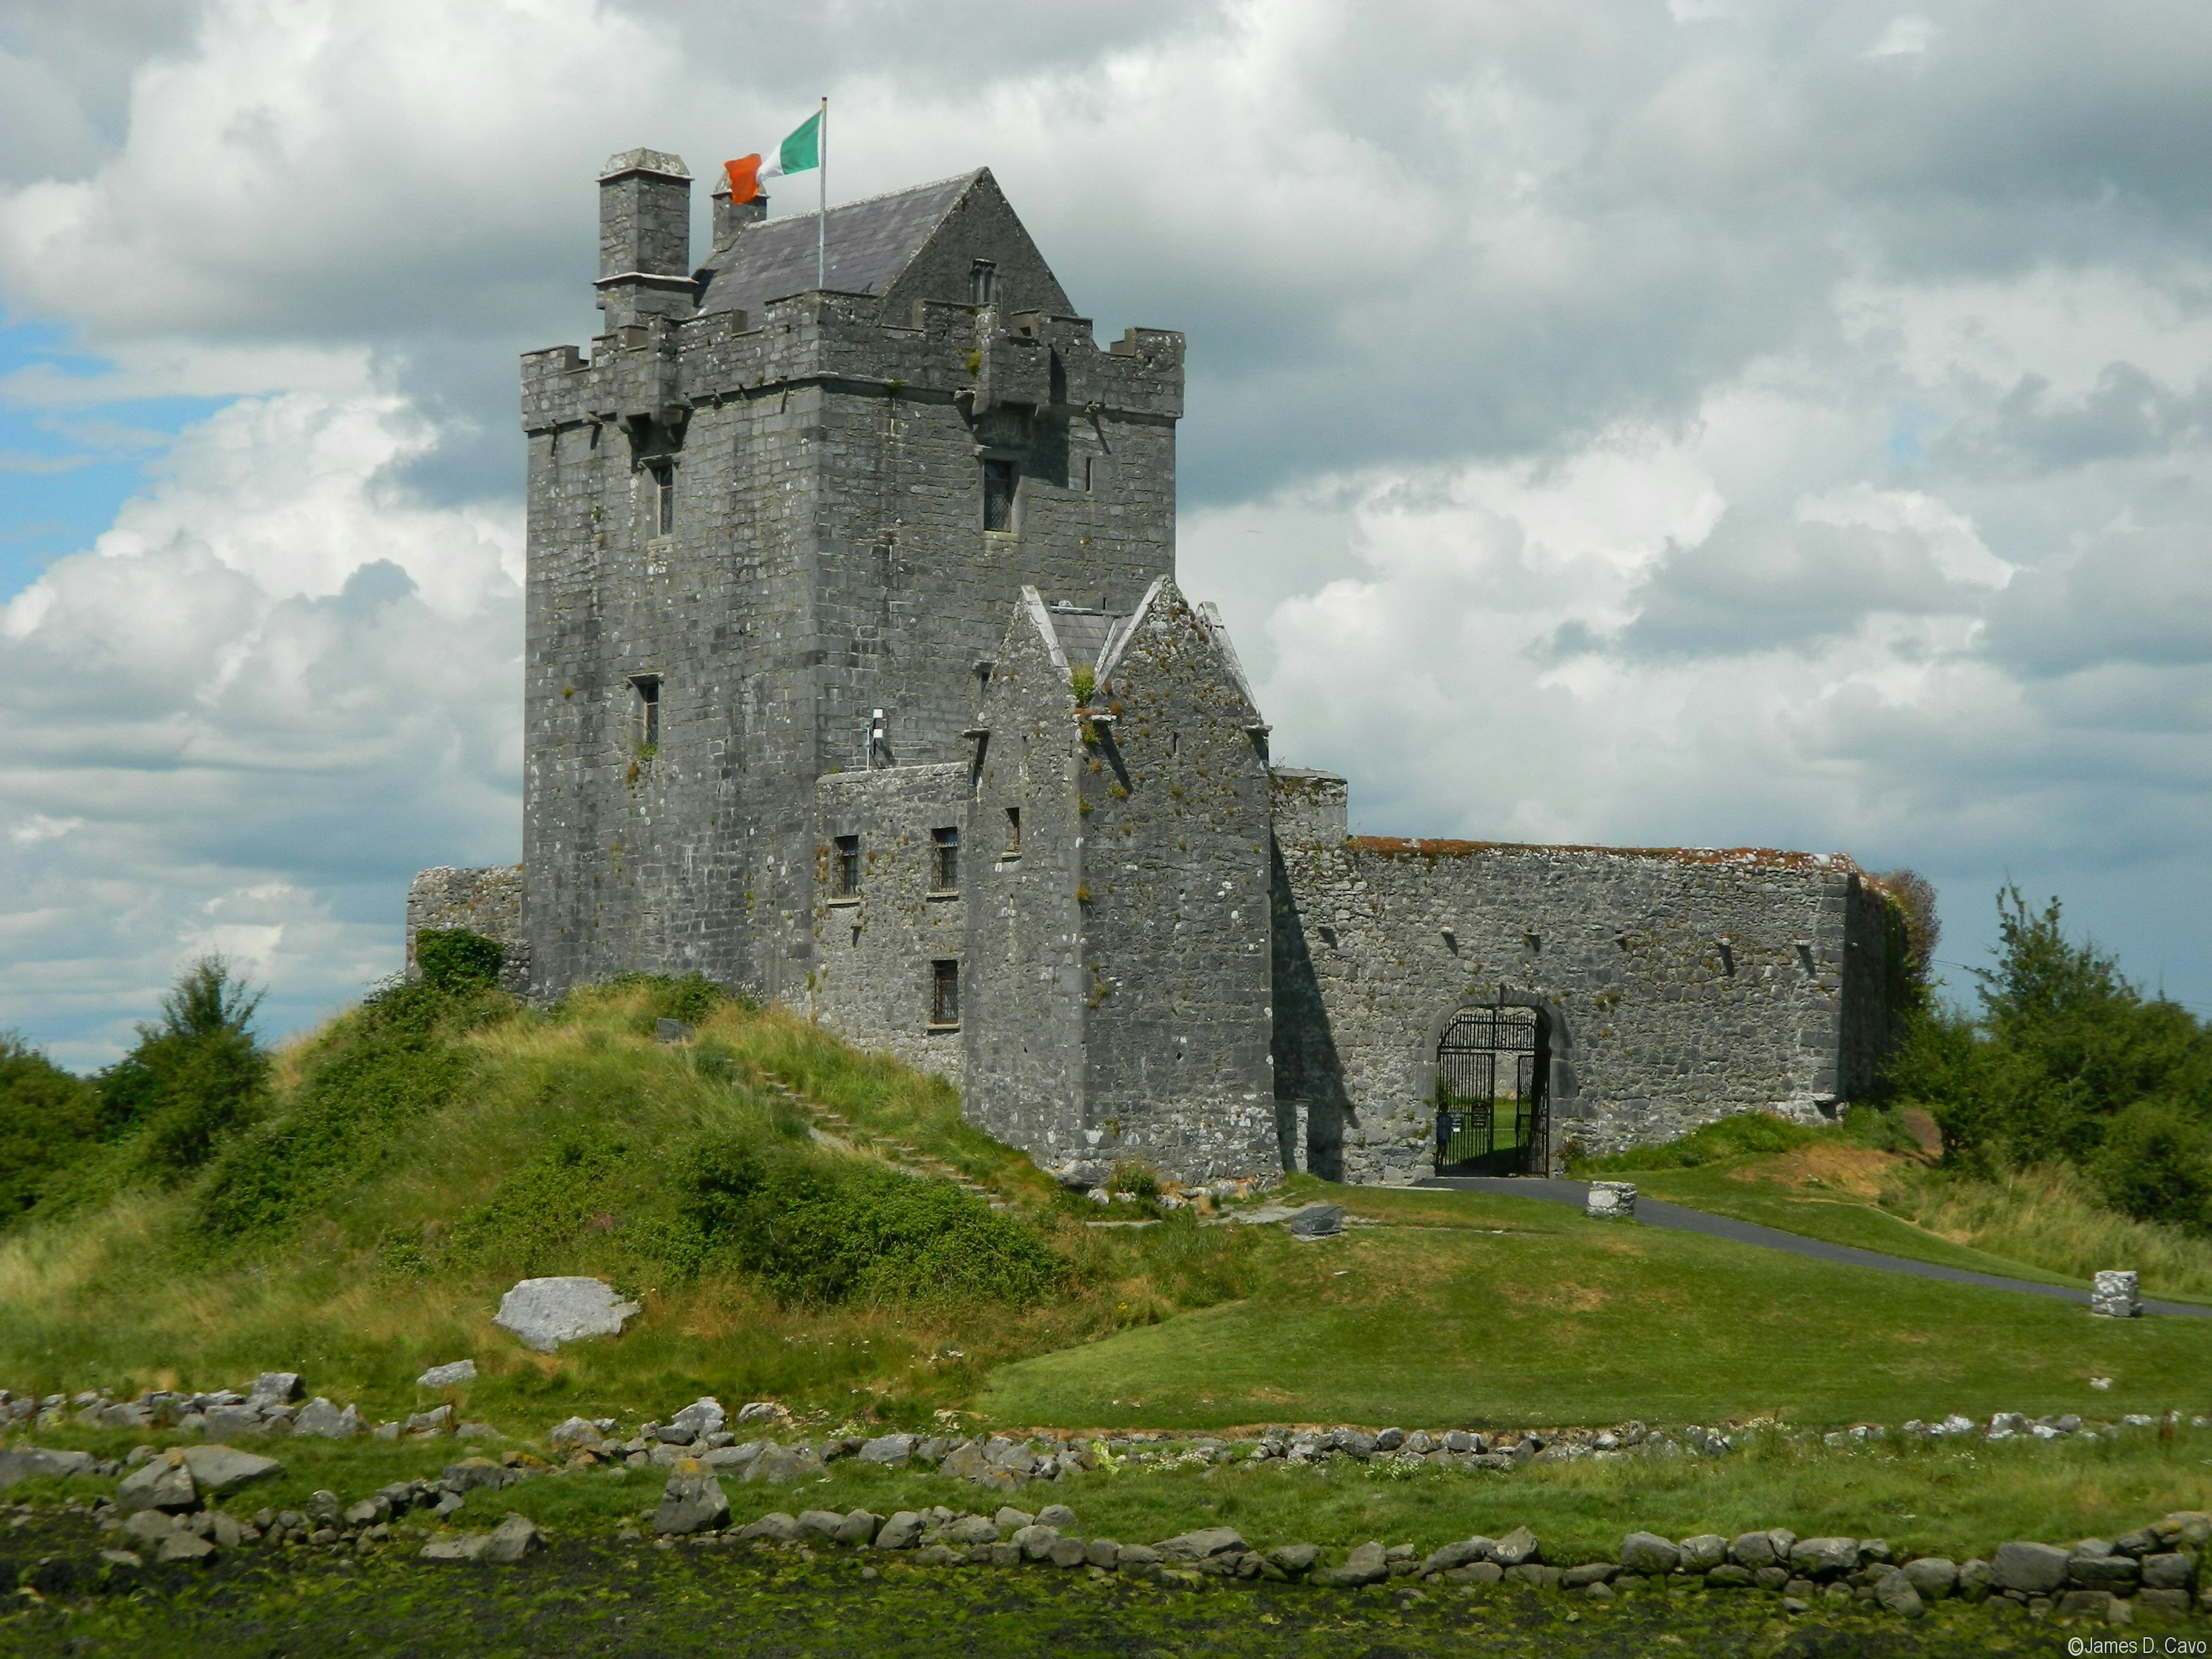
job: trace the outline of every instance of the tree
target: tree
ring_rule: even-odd
[[[100,1095],[91,1083],[52,1064],[43,1053],[27,1046],[18,1032],[0,1032],[0,1228],[34,1203],[49,1176],[95,1146]]]
[[[1990,966],[1974,970],[1978,1009],[1972,1014],[1932,1004],[1911,1015],[1905,1041],[1885,1070],[1891,1093],[1925,1103],[1936,1115],[1955,1162],[1982,1168],[2061,1161],[2094,1170],[2112,1202],[2131,1213],[2171,1218],[2203,1215],[2195,1198],[2197,1139],[2212,1115],[2212,1036],[2189,1011],[2162,997],[2148,998],[2120,972],[2117,957],[2092,940],[2068,938],[2058,898],[2031,909],[2015,884],[1997,894],[1999,935]]]
[[[204,1164],[221,1139],[253,1120],[266,1094],[270,1061],[252,1035],[252,1022],[264,994],[238,978],[222,957],[213,953],[191,963],[162,1000],[161,1021],[139,1025],[137,1048],[100,1077],[101,1129],[106,1139],[138,1138],[148,1167],[164,1176],[181,1175]]]

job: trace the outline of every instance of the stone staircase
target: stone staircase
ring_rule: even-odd
[[[837,1151],[872,1158],[902,1174],[917,1178],[949,1182],[1000,1212],[1007,1207],[994,1189],[980,1184],[960,1170],[913,1146],[878,1134],[807,1096],[773,1075],[763,1075],[762,1084],[807,1116],[810,1137],[817,1144]]]

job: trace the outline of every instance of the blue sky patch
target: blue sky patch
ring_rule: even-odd
[[[166,453],[179,432],[233,400],[227,398],[167,397],[58,404],[33,404],[4,390],[10,377],[34,368],[70,379],[92,380],[112,368],[108,362],[72,346],[68,331],[48,323],[0,323],[0,601],[21,592],[55,559],[88,548],[113,521],[123,502],[145,488],[149,467]]]

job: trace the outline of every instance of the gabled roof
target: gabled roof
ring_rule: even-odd
[[[1117,629],[1129,619],[1126,615],[1055,603],[1046,612],[1062,653],[1071,666],[1097,666],[1115,636]]]
[[[830,209],[827,229],[827,287],[832,291],[882,295],[967,191],[983,175],[980,170]],[[743,231],[727,251],[717,250],[717,262],[700,307],[702,311],[757,310],[770,301],[814,289],[817,285],[817,213],[766,220]]]

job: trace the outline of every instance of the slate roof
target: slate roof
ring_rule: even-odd
[[[982,169],[962,175],[842,205],[829,210],[827,287],[836,292],[882,295]],[[770,219],[744,231],[716,266],[700,307],[702,312],[758,309],[768,301],[813,289],[817,285],[817,213]]]
[[[1094,665],[1103,657],[1117,627],[1129,620],[1127,614],[1054,605],[1048,611],[1063,653],[1072,666]]]

